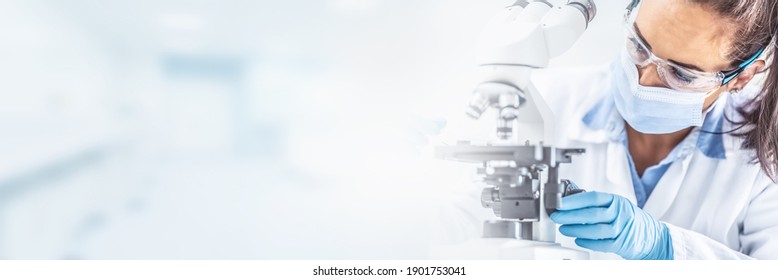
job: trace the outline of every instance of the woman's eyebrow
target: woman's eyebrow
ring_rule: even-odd
[[[634,24],[633,22],[633,26],[639,38],[648,49],[651,50],[652,48],[651,46],[642,34],[640,29],[635,22]]]
[[[642,34],[639,27],[638,27],[636,23],[633,23],[634,28],[637,34],[637,35],[644,45],[650,50],[652,49],[651,45],[649,43]],[[680,62],[670,59],[666,59],[680,66],[698,71],[705,72],[701,68],[695,65]]]
[[[667,60],[670,61],[677,65],[692,69],[697,71],[704,72],[706,72],[700,68],[694,65],[684,63],[680,62],[670,59]]]

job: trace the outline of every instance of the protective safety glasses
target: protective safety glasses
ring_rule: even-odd
[[[638,34],[635,24],[635,20],[638,13],[640,1],[634,0],[627,8],[625,13],[626,47],[628,53],[634,64],[642,68],[647,66],[652,63],[656,65],[657,70],[659,77],[664,84],[675,90],[687,92],[708,92],[716,89],[724,85],[739,75],[761,55],[764,49],[760,50],[754,56],[742,63],[735,69],[716,73],[700,71],[686,67],[658,57],[652,53],[650,49]]]

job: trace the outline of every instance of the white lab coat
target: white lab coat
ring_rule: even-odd
[[[741,139],[724,134],[725,160],[709,158],[697,149],[685,159],[674,161],[660,180],[643,209],[668,226],[672,240],[675,259],[778,259],[778,187],[760,169],[759,165],[748,163],[753,152],[740,149]],[[560,176],[573,181],[587,190],[617,194],[636,202],[625,145],[611,141],[605,130],[593,130],[583,124],[582,118],[607,92],[610,75],[607,67],[591,69],[547,70],[534,74],[533,81],[558,118],[557,134],[559,147],[587,149],[585,154],[573,157],[573,164],[565,164],[560,167]],[[474,186],[469,188],[465,196],[461,196],[445,207],[438,217],[443,228],[439,228],[440,243],[455,243],[471,238],[478,238],[482,220],[495,218],[490,210],[480,207],[479,199],[480,187]],[[734,109],[735,97],[721,97],[720,102],[727,102],[723,112],[731,117],[735,116]],[[575,247],[573,239],[557,233],[557,240],[564,245]],[[615,254],[593,253],[592,258],[615,258]],[[724,132],[733,126],[724,120]]]

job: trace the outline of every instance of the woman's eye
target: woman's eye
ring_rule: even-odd
[[[695,80],[695,78],[685,73],[686,72],[674,66],[670,66],[670,71],[675,79],[676,79],[681,82],[689,84]]]

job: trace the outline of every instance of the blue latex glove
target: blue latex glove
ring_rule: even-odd
[[[576,238],[575,242],[578,246],[596,251],[616,253],[625,259],[673,259],[673,251],[671,239],[667,226],[659,222],[625,198],[617,195],[598,192],[585,192],[562,198],[561,208],[550,216],[553,221],[561,225],[559,230],[563,235]]]

